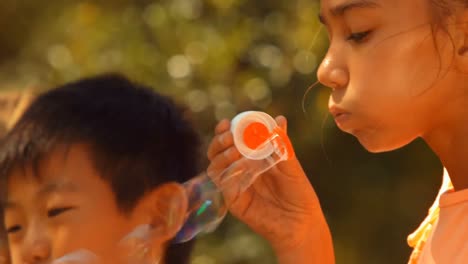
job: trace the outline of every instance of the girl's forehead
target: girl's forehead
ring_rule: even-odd
[[[429,6],[431,0],[410,0],[412,1],[404,0],[321,0],[320,4],[322,11],[326,11],[341,10],[345,9],[349,7],[356,7],[377,6],[382,8],[395,9],[405,8],[413,6],[419,6],[423,5],[425,6]]]
[[[391,23],[398,27],[403,27],[417,23],[428,23],[432,19],[433,7],[430,0],[357,0],[321,0],[321,5],[319,13],[319,18],[325,25],[329,21],[343,18],[348,14],[355,11],[375,11],[379,18],[383,20]],[[355,15],[348,19],[348,23],[358,20],[363,21],[367,19],[359,15]]]

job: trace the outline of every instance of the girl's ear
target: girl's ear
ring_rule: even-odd
[[[455,58],[457,66],[460,72],[468,74],[468,8],[466,8],[462,11],[461,11],[457,17],[456,22],[455,28],[456,32],[454,38],[453,38],[455,50]]]

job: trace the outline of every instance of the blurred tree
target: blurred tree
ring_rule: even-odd
[[[295,0],[288,1],[202,0],[125,0],[67,1],[1,0],[0,5],[0,82],[1,90],[47,89],[61,83],[100,72],[119,71],[138,81],[152,86],[160,92],[171,95],[187,105],[194,113],[194,120],[208,143],[217,120],[232,117],[240,111],[255,109],[265,111],[273,115],[282,114],[288,117],[290,134],[298,155],[320,198],[333,233],[338,263],[404,263],[411,251],[406,244],[406,235],[414,229],[425,214],[435,195],[441,176],[441,165],[427,147],[419,141],[399,151],[377,155],[368,153],[350,136],[338,131],[327,113],[328,90],[316,84],[306,95],[307,88],[316,81],[315,72],[327,46],[327,38],[317,19],[319,1]],[[216,233],[200,238],[192,263],[275,263],[271,250],[262,239],[249,231],[243,224],[229,218]]]

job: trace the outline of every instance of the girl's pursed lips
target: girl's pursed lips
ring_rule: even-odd
[[[348,126],[345,124],[349,123],[349,122],[351,118],[351,113],[343,109],[338,107],[335,105],[331,105],[329,108],[330,113],[331,113],[334,118],[335,122],[340,129],[344,131],[348,129],[346,128],[349,128],[349,124]]]
[[[336,118],[344,114],[348,114],[350,113],[345,110],[340,108],[335,105],[331,105],[329,108],[329,112],[331,113],[334,118]]]

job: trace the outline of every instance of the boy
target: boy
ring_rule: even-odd
[[[104,75],[78,81],[53,89],[37,98],[5,137],[0,149],[0,190],[5,229],[7,233],[12,264],[48,263],[70,253],[85,249],[99,256],[101,263],[117,263],[120,259],[118,245],[122,238],[139,226],[149,224],[155,237],[161,239],[152,243],[151,254],[163,256],[163,263],[188,263],[192,243],[167,246],[166,242],[176,234],[183,221],[186,204],[185,193],[178,183],[184,182],[197,174],[200,141],[190,122],[186,121],[181,110],[168,98],[157,94],[118,75]]]
[[[10,92],[0,93],[0,137],[3,137],[6,132],[16,122],[18,117],[20,116],[27,106],[31,102],[34,97],[34,94],[28,91],[21,92]],[[3,217],[0,211],[0,264],[9,264],[9,256],[6,235],[3,229]]]
[[[0,264],[8,264],[9,258],[8,247],[6,244],[6,242],[5,235],[2,229],[3,225],[0,226]],[[0,223],[1,224],[1,220]]]

